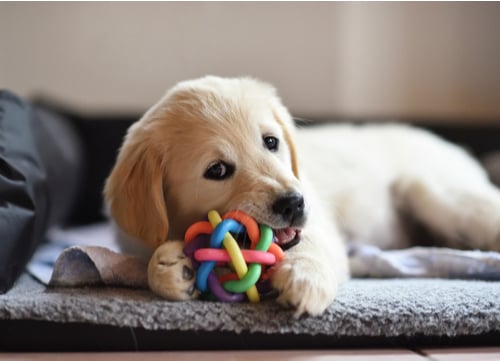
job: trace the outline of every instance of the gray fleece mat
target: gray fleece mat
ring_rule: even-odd
[[[76,262],[72,256],[81,255],[81,249],[93,244],[101,244],[113,251],[110,228],[105,224],[82,228],[76,232],[51,233],[52,242],[40,250],[28,268],[32,274],[47,284],[52,274],[55,260],[64,248],[77,245],[68,255],[61,270],[65,283],[69,285],[76,280],[80,287],[47,287],[25,273],[13,289],[0,297],[0,320],[31,320],[138,328],[149,330],[222,332],[268,334],[322,335],[334,339],[345,337],[457,337],[489,334],[500,335],[500,255],[490,252],[468,252],[440,249],[415,249],[385,252],[367,247],[351,250],[351,263],[358,276],[371,277],[398,277],[390,279],[353,279],[340,287],[337,299],[322,316],[294,319],[292,311],[284,309],[270,300],[257,304],[241,303],[233,304],[207,301],[169,302],[154,295],[145,288],[133,288],[144,284],[142,265],[128,262],[109,251],[103,252],[94,247],[83,258],[86,262]],[[80,282],[84,273],[108,287],[83,287],[94,282]],[[81,265],[93,272],[82,272]],[[125,284],[129,287],[112,287]],[[469,280],[449,279],[455,277]]]
[[[13,289],[0,297],[0,319],[15,320],[19,319],[42,320],[57,322],[78,322],[126,327],[138,327],[150,330],[217,331],[243,332],[271,334],[290,334],[323,335],[335,337],[352,336],[446,336],[450,337],[500,332],[500,282],[429,279],[416,279],[352,280],[340,287],[337,299],[322,316],[293,319],[291,311],[283,309],[271,301],[254,304],[243,303],[233,304],[207,301],[173,302],[162,300],[146,290],[140,289],[101,287],[79,288],[47,288],[26,274],[21,278]]]

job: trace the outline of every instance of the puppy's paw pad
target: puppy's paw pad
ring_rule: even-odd
[[[295,309],[295,316],[298,317],[304,314],[308,314],[314,316],[322,314],[333,301],[335,297],[337,287],[337,283],[335,277],[317,265],[317,261],[311,260],[304,258],[296,258],[295,260],[289,259],[280,264],[273,275],[272,280],[273,287],[277,289],[280,293],[277,301],[286,307],[291,307]]]
[[[183,254],[183,243],[178,241],[170,241],[157,248],[150,260],[148,267],[148,283],[151,290],[155,293],[169,300],[187,300],[197,298],[199,294],[194,285],[196,274],[192,266],[190,259]]]

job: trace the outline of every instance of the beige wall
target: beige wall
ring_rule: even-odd
[[[206,74],[233,75],[252,75],[274,83],[294,114],[312,117],[397,117],[463,119],[500,119],[500,3],[295,3],[189,3],[0,3],[0,85],[27,96],[43,93],[86,111],[142,111],[177,81]]]

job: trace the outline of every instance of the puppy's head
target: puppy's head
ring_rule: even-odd
[[[156,247],[168,239],[180,239],[190,224],[204,218],[209,210],[215,209],[222,213],[232,209],[241,210],[251,215],[260,223],[266,224],[273,228],[279,240],[285,243],[298,240],[299,230],[305,222],[307,212],[300,182],[297,159],[293,143],[294,128],[292,118],[270,85],[248,78],[228,79],[206,77],[199,79],[180,83],[172,89],[136,123],[129,130],[119,154],[116,164],[105,185],[105,197],[109,205],[112,217],[125,232],[152,247]]]

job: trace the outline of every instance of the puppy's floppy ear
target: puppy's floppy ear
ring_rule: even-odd
[[[156,248],[166,240],[169,226],[164,196],[164,158],[146,132],[142,131],[138,126],[132,126],[121,149],[115,166],[106,182],[104,194],[112,216],[123,231],[143,242],[149,247]]]
[[[261,94],[266,94],[266,98],[271,108],[274,117],[276,121],[281,127],[283,130],[284,137],[289,149],[291,162],[292,170],[296,178],[299,179],[299,163],[294,139],[296,127],[294,121],[287,108],[283,104],[276,89],[271,84],[254,79],[249,79],[252,81],[258,86],[258,89]]]
[[[292,166],[292,170],[296,178],[299,179],[299,168],[297,152],[295,146],[294,137],[295,125],[293,120],[287,109],[280,103],[282,102],[278,100],[273,103],[273,110],[274,116],[279,125],[282,127],[285,139],[289,147]]]

